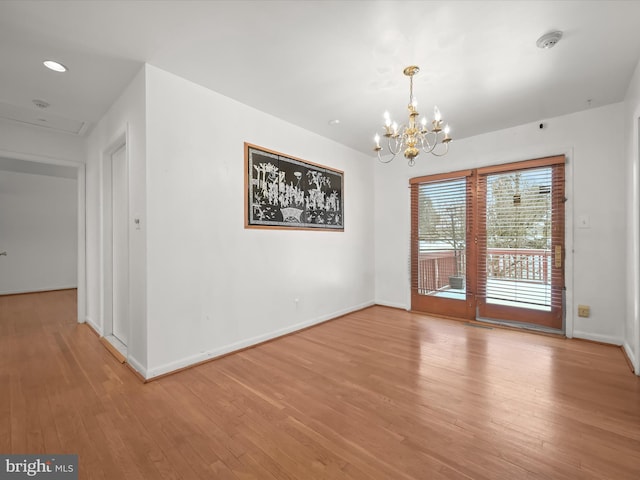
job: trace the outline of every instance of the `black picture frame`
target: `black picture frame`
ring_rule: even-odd
[[[245,142],[245,228],[264,228],[344,231],[344,172],[290,156]]]

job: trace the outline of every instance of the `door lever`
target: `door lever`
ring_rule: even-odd
[[[7,256],[7,252],[5,251],[1,252],[0,251],[0,256]]]

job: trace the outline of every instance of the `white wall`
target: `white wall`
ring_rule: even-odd
[[[628,230],[627,235],[627,294],[628,298],[626,313],[624,348],[632,362],[636,373],[640,376],[640,153],[639,148],[640,138],[640,63],[639,61],[632,79],[625,100],[625,142],[627,167],[626,171],[627,177],[626,185],[628,210],[627,215]]]
[[[415,168],[408,167],[404,158],[398,158],[388,165],[378,164],[375,169],[375,240],[376,302],[403,308],[410,308],[409,282],[410,208],[408,185],[409,178],[430,174],[536,158],[557,154],[566,154],[569,159],[567,167],[567,248],[566,271],[567,295],[567,335],[621,345],[625,336],[626,290],[624,283],[627,268],[626,243],[627,200],[625,190],[627,170],[624,154],[623,104],[615,104],[570,115],[544,120],[545,129],[538,129],[538,122],[452,142],[449,155],[442,158],[419,156]],[[574,220],[580,215],[590,216],[591,229],[575,228]],[[577,304],[591,305],[591,317],[578,318],[576,312]]]
[[[130,304],[129,311],[131,327],[128,343],[128,362],[143,375],[145,375],[147,362],[146,297],[146,235],[145,231],[146,187],[146,136],[145,71],[143,67],[131,83],[94,128],[88,138],[86,177],[87,245],[86,257],[87,269],[87,320],[99,333],[103,334],[102,302],[101,281],[102,277],[101,224],[101,165],[106,152],[126,136],[128,152],[129,181],[130,185],[129,198],[129,263],[130,287],[129,292]],[[141,219],[141,229],[135,229],[134,218]]]
[[[9,158],[24,159],[35,161],[40,160],[44,162],[69,164],[69,162],[84,163],[85,159],[85,138],[69,134],[57,133],[48,129],[39,127],[22,125],[0,118],[0,156]]]
[[[0,256],[0,294],[7,294],[73,288],[77,287],[77,213],[78,207],[77,194],[77,180],[73,179],[0,170],[0,251],[7,251],[7,256]]]
[[[149,378],[239,348],[372,304],[374,295],[373,268],[372,160],[364,155],[154,67],[147,66],[147,149]],[[262,230],[244,229],[244,141],[344,171],[345,232]]]

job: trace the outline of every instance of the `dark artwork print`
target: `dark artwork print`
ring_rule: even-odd
[[[343,202],[342,195],[343,173],[247,145],[248,205],[248,226],[265,226],[303,228],[313,228],[343,230]]]

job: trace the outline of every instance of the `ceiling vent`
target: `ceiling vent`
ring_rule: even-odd
[[[47,111],[48,102],[40,100],[32,100],[39,109],[13,105],[0,101],[0,119],[4,119],[18,123],[34,125],[56,131],[80,135],[84,134],[88,126],[87,122],[75,120],[52,114]],[[43,102],[40,106],[37,102]]]
[[[41,109],[45,109],[49,107],[50,105],[49,103],[43,100],[37,99],[35,99],[32,101],[35,106]]]
[[[560,31],[556,31],[545,34],[538,39],[536,43],[539,48],[544,49],[549,49],[555,46],[559,42],[562,37],[563,33]]]

